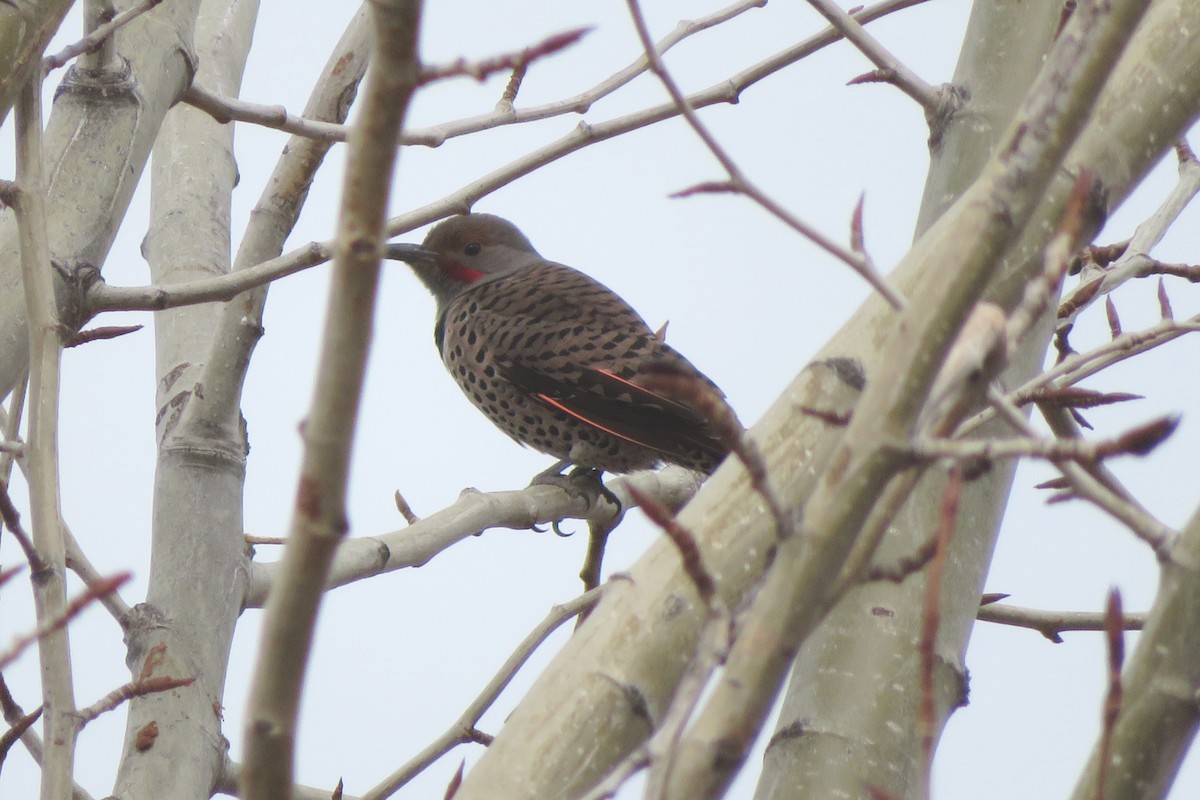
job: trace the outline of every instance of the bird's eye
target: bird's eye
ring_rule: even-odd
[[[473,242],[466,245],[464,249],[464,253],[469,256],[474,256],[480,253],[482,248],[480,244],[476,242]]]

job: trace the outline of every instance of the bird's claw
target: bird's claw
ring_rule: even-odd
[[[599,498],[603,498],[612,503],[619,512],[623,509],[623,505],[616,495],[604,484],[602,478],[603,470],[597,468],[577,466],[573,468],[569,474],[563,475],[562,471],[569,462],[560,461],[550,468],[536,475],[531,481],[531,485],[547,485],[556,486],[574,496],[580,496],[587,500],[590,506]]]

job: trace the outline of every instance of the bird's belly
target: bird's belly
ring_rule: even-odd
[[[576,418],[539,400],[507,382],[472,370],[461,362],[447,366],[459,387],[473,404],[499,428],[519,443],[579,466],[598,468],[609,472],[622,473],[655,466],[661,459],[656,452],[617,436]]]

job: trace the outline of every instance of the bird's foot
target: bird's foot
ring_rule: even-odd
[[[569,478],[561,473],[572,464],[569,460],[563,459],[556,462],[549,468],[535,475],[529,485],[551,485],[562,486],[561,481],[565,481]]]
[[[604,498],[614,505],[618,512],[623,508],[621,502],[614,493],[605,486],[602,480],[603,470],[596,468],[577,466],[573,468],[569,474],[562,474],[563,469],[571,463],[565,460],[558,462],[548,469],[536,475],[530,485],[548,485],[557,486],[572,495],[584,497],[591,506],[600,498]]]

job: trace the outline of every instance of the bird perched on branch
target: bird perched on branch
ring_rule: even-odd
[[[444,364],[465,394],[494,424],[518,442],[561,459],[541,477],[556,476],[569,464],[579,473],[628,472],[669,462],[709,474],[729,452],[711,421],[685,400],[654,390],[654,374],[669,373],[676,385],[689,379],[711,396],[722,397],[715,385],[683,357],[663,342],[622,298],[587,275],[542,257],[514,224],[493,215],[469,214],[450,218],[433,227],[421,245],[389,244],[387,257],[408,263],[437,300],[435,340]]]

